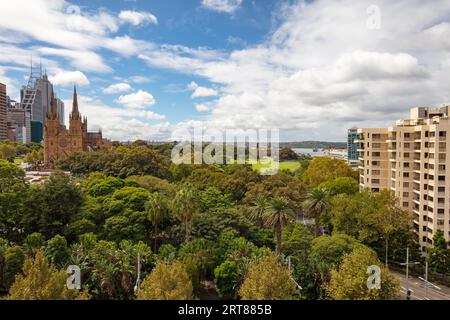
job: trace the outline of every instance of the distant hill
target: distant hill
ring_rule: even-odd
[[[296,148],[313,149],[318,148],[316,149],[329,148],[346,148],[347,146],[346,142],[333,142],[311,141],[302,141],[300,142],[284,142],[280,143],[280,147],[283,148],[287,147],[288,148]]]

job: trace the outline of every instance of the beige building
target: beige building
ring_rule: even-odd
[[[424,107],[411,109],[410,119],[397,121],[395,127],[378,129],[358,129],[359,136],[357,140],[360,164],[360,188],[376,192],[382,189],[391,189],[398,198],[401,206],[413,213],[414,228],[418,236],[418,240],[423,250],[433,245],[433,236],[438,229],[442,230],[447,241],[450,241],[450,160],[449,151],[450,121],[449,116],[450,106],[439,108],[432,108]]]
[[[0,141],[8,139],[7,138],[7,108],[6,89],[6,85],[1,83],[0,84]]]

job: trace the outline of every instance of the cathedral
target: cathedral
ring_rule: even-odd
[[[47,114],[44,129],[44,166],[49,169],[53,169],[57,161],[65,159],[71,154],[75,152],[97,151],[109,146],[109,140],[103,139],[101,129],[97,132],[87,132],[87,117],[82,117],[78,109],[78,102],[76,88],[74,86],[73,99],[73,103],[72,110],[69,117],[69,130],[59,122],[55,97],[52,95],[49,112]]]

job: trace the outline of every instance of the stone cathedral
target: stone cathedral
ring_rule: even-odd
[[[74,86],[73,99],[73,103],[72,110],[69,116],[69,128],[67,129],[65,125],[61,125],[58,116],[55,97],[51,98],[50,110],[47,114],[44,129],[44,166],[49,169],[53,169],[57,161],[65,159],[71,154],[77,152],[97,151],[109,146],[109,140],[103,139],[101,129],[97,132],[87,132],[87,117],[82,117],[78,109],[78,102],[76,88]]]

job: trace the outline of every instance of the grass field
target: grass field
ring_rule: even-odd
[[[284,162],[280,162],[279,165],[279,170],[287,170],[294,171],[300,168],[300,163],[296,161],[286,161]],[[258,164],[253,164],[252,166],[254,170],[259,171],[264,167],[264,164],[260,163],[256,163]]]

